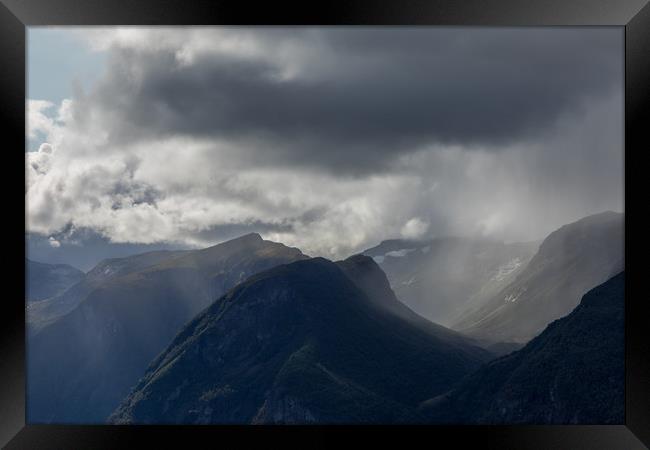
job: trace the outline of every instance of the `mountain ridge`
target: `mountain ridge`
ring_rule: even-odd
[[[363,281],[356,282],[349,278],[351,265],[373,262],[368,257],[353,257],[342,265],[321,258],[313,258],[278,266],[255,275],[232,289],[191,321],[150,365],[146,373],[109,419],[112,423],[299,423],[305,422],[334,423],[413,420],[417,402],[426,392],[441,391],[465,373],[491,358],[490,354],[455,332],[436,325],[429,328],[414,325],[391,311],[395,306],[405,308],[387,292],[381,299],[369,299],[362,289]]]
[[[25,298],[28,303],[43,301],[60,294],[84,278],[84,273],[80,270],[68,264],[51,264],[40,262],[25,258]]]
[[[148,364],[169,342],[184,324],[226,290],[242,281],[252,274],[286,262],[306,258],[299,250],[249,236],[234,243],[222,243],[212,247],[191,260],[192,252],[173,256],[154,265],[109,278],[100,284],[90,286],[89,291],[73,309],[29,335],[29,347],[32,355],[29,359],[28,393],[31,400],[28,412],[31,423],[75,423],[81,421],[89,423],[101,423],[142,374]]]
[[[460,320],[450,325],[455,329],[476,338],[492,342],[510,342],[523,344],[539,333],[548,323],[569,313],[578,303],[584,293],[624,269],[624,214],[609,211],[585,217],[575,222],[563,226],[548,235],[528,264],[513,280],[480,308],[465,313]]]

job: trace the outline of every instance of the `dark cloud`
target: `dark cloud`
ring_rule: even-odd
[[[249,34],[268,44],[296,41],[303,50],[294,57],[300,69],[295,79],[281,80],[282,63],[269,58],[242,58],[236,55],[199,57],[189,65],[179,67],[174,49],[152,52],[129,48],[114,48],[108,77],[88,99],[87,105],[102,107],[113,142],[180,134],[214,137],[234,142],[259,163],[310,165],[339,170],[372,170],[387,166],[396,156],[435,143],[498,148],[518,142],[543,139],[563,114],[588,106],[591,99],[622,89],[622,32],[618,29],[487,29],[426,28],[294,29],[253,29]],[[136,66],[142,82],[135,80],[131,68]]]
[[[538,240],[565,223],[605,210],[623,211],[623,33],[619,28],[488,29],[484,28],[254,28],[189,28],[107,29],[110,56],[104,77],[85,95],[80,89],[55,124],[33,114],[29,132],[45,130],[52,147],[27,154],[28,186],[27,198],[29,231],[44,235],[41,250],[51,256],[86,252],[61,231],[69,224],[104,236],[101,246],[136,244],[206,246],[250,232],[300,248],[308,254],[342,258],[389,238],[414,235],[482,235],[510,241]],[[50,236],[62,245],[52,248]],[[35,113],[44,105],[33,101]]]

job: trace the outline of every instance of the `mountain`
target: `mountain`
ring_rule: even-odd
[[[26,258],[25,264],[26,276],[26,298],[27,302],[34,302],[44,300],[59,295],[71,286],[77,283],[83,279],[85,275],[82,271],[66,264],[49,264],[33,261]]]
[[[510,282],[526,265],[537,249],[537,243],[520,243],[506,244],[493,240],[450,237],[427,240],[405,240],[397,239],[384,241],[379,245],[363,252],[366,256],[371,256],[386,274],[398,298],[416,312],[432,321],[448,326],[463,312],[469,308],[481,306]]]
[[[145,375],[109,419],[112,423],[175,423],[196,424],[219,423],[384,423],[414,422],[418,420],[417,405],[425,399],[448,390],[453,383],[490,359],[491,355],[460,334],[429,322],[413,313],[396,299],[379,267],[368,257],[356,256],[337,264],[322,258],[315,258],[276,267],[256,275],[231,290],[201,313],[179,333],[171,344],[149,367]]]
[[[83,286],[84,294],[76,307],[66,314],[30,333],[28,344],[27,412],[30,423],[102,423],[145,370],[150,361],[169,344],[175,335],[189,320],[228,290],[251,275],[277,265],[307,258],[299,250],[265,240],[256,234],[250,234],[209,248],[173,255],[153,265],[148,264],[162,255],[149,255],[125,261],[103,263],[89,273],[88,279],[97,281]]]
[[[528,264],[507,287],[503,289],[482,307],[467,313],[451,327],[475,338],[493,342],[506,342],[525,343],[542,331],[547,324],[569,313],[578,303],[583,294],[624,269],[624,215],[620,213],[606,212],[587,217],[562,227],[549,235],[541,244],[538,251]]]
[[[475,424],[624,424],[624,388],[625,384],[624,337],[624,273],[621,273],[584,295],[579,305],[567,316],[553,322],[537,337],[520,350],[493,361],[466,378],[452,391],[424,403],[421,411],[434,423]]]
[[[86,296],[110,279],[125,275],[153,266],[165,260],[174,258],[188,252],[186,251],[163,251],[156,251],[120,258],[114,258],[103,260],[77,283],[49,299],[28,305],[27,314],[28,329],[30,333],[35,332],[47,324],[71,311],[84,300]]]

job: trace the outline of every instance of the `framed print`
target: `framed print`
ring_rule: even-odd
[[[1,444],[7,448],[113,448],[166,443],[186,446],[196,438],[228,440],[240,445],[332,446],[352,436],[395,445],[413,437],[479,448],[645,448],[650,443],[646,311],[636,254],[640,252],[638,172],[645,147],[650,60],[650,7],[642,0],[622,2],[431,2],[355,2],[287,8],[277,4],[255,7],[227,2],[90,2],[1,0],[2,118],[8,129],[11,172],[25,175],[4,179],[18,213],[7,220],[12,253],[9,282],[18,292],[6,297],[2,331]],[[23,225],[25,239],[12,238]]]

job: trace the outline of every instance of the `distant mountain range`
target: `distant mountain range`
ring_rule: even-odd
[[[508,342],[525,343],[541,332],[548,323],[569,313],[578,303],[582,295],[590,289],[624,270],[624,214],[607,212],[587,217],[562,227],[549,235],[541,244],[538,251],[524,269],[517,274],[514,280],[505,287],[488,302],[465,313],[452,327],[468,335],[490,342]]]
[[[369,257],[358,256],[336,264],[320,257],[277,267],[256,275],[231,290],[194,319],[151,365],[143,378],[110,418],[115,423],[386,423],[412,422],[417,419],[416,405],[432,394],[444,392],[456,381],[490,359],[491,355],[457,333],[429,322],[416,315],[395,298],[383,273]]]
[[[384,241],[379,245],[362,252],[374,259],[386,274],[398,298],[415,311],[430,320],[449,327],[468,308],[482,305],[510,283],[525,266],[537,250],[538,243],[519,243],[507,244],[489,239],[446,237],[427,240],[407,240],[397,239]]]
[[[299,250],[265,240],[256,234],[250,234],[207,249],[187,252],[156,252],[129,258],[103,262],[90,272],[86,280],[72,288],[62,299],[72,298],[72,310],[37,327],[29,335],[27,391],[29,406],[27,413],[30,423],[52,422],[65,423],[101,423],[138,380],[151,360],[168,345],[184,324],[229,289],[254,274],[274,266],[306,258]]]
[[[27,419],[29,423],[106,423],[155,423],[573,423],[621,423],[622,345],[620,332],[623,275],[615,276],[624,270],[624,214],[609,212],[590,216],[556,230],[540,243],[506,244],[485,239],[439,238],[424,241],[391,240],[339,262],[305,256],[300,250],[250,234],[202,250],[160,251],[102,261],[88,273],[27,261],[26,308],[28,322]]]
[[[82,271],[66,264],[47,264],[30,260],[26,258],[25,262],[26,278],[26,298],[27,302],[35,302],[47,299],[58,295],[64,292],[70,287],[83,279],[85,275]]]
[[[47,324],[70,312],[93,291],[111,279],[139,271],[155,265],[163,261],[188,253],[185,251],[155,251],[122,258],[114,258],[103,260],[93,269],[79,279],[77,283],[55,296],[43,301],[29,305],[27,312],[28,329],[30,333],[35,332]]]
[[[542,333],[527,344],[523,349],[491,362],[466,378],[450,392],[423,403],[421,410],[431,422],[461,424],[619,424],[624,423],[624,373],[624,272],[585,294],[579,305],[567,316],[551,323]]]

